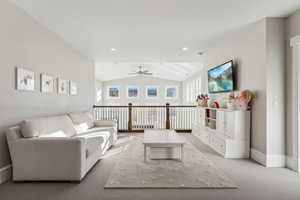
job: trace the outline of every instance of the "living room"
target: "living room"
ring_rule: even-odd
[[[298,124],[298,103],[300,44],[300,2],[296,0],[281,1],[265,0],[257,2],[232,0],[224,2],[216,1],[151,1],[100,1],[76,2],[52,0],[35,1],[31,0],[1,0],[0,5],[0,53],[1,98],[0,127],[0,199],[219,199],[299,199],[300,143]],[[220,76],[214,77],[225,68]]]

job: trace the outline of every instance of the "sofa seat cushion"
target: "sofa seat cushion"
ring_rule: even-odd
[[[84,132],[89,129],[94,127],[94,121],[92,115],[88,112],[82,112],[80,113],[70,113],[69,116],[71,119],[74,125],[75,130],[76,128],[77,133],[81,133]]]
[[[21,124],[21,132],[23,136],[23,137],[27,138],[38,137],[71,137],[75,135],[76,134],[76,130],[74,129],[73,124],[70,118],[66,115],[61,115],[59,116],[47,117],[31,119],[29,120],[24,120]]]
[[[91,132],[87,132],[79,134],[78,134],[74,137],[82,137],[87,139],[88,140],[91,138],[101,138],[101,142],[99,144],[98,142],[98,147],[100,147],[102,151],[103,151],[106,145],[109,141],[111,135],[109,131],[105,130],[107,131]],[[89,154],[90,155],[91,152],[96,152],[93,150],[95,150],[94,146],[92,147],[88,147],[88,141],[87,142],[87,150],[90,152]],[[89,150],[88,150],[89,148],[91,149]],[[95,144],[94,142],[93,144]]]

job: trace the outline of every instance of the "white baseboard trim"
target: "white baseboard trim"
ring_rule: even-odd
[[[295,158],[294,160],[294,157],[289,155],[290,156],[286,156],[286,167],[294,171],[300,172],[300,165],[299,165],[297,170],[297,164],[298,166],[297,162],[300,163],[300,158],[298,158],[298,162]]]
[[[285,155],[280,154],[282,155],[267,155],[267,167],[286,167],[286,160]]]
[[[248,158],[249,158],[249,154],[245,153],[240,153],[242,154],[226,154],[225,158],[233,159]]]
[[[263,153],[254,149],[251,149],[251,158],[257,162],[265,166],[266,166],[266,155]]]
[[[255,149],[251,149],[251,158],[257,162],[267,167],[286,167],[286,156],[281,154],[275,155],[267,155]]]
[[[5,166],[1,168],[0,169],[0,184],[1,184],[11,179],[12,170],[12,166],[10,165],[6,165],[8,166]]]

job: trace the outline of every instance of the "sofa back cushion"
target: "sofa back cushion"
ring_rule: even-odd
[[[77,132],[77,133],[81,133],[87,131],[89,129],[94,127],[94,121],[92,116],[90,112],[81,112],[79,113],[70,113],[69,116],[71,119]]]
[[[23,136],[28,138],[35,137],[71,137],[75,135],[76,133],[71,120],[67,115],[62,115],[60,116],[46,117],[33,119],[29,120],[24,120],[21,124],[21,132]]]

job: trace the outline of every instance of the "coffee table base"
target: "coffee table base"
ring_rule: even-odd
[[[155,151],[159,152],[160,155],[156,158],[151,158],[154,159],[162,159],[160,160],[166,159],[164,160],[170,159],[182,161],[184,156],[183,144],[172,144],[164,145],[156,144],[154,145],[144,144],[144,161],[147,162],[148,146],[152,152]]]

